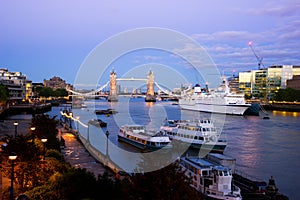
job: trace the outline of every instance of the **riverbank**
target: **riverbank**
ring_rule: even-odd
[[[300,104],[298,103],[291,103],[284,102],[280,103],[276,103],[262,104],[262,107],[266,110],[276,110],[281,111],[296,112],[300,112]]]
[[[32,115],[44,113],[52,110],[52,104],[50,103],[43,103],[41,104],[22,104],[12,105],[5,109],[0,111],[0,119],[2,119],[2,120],[8,117],[8,116],[15,115],[23,113],[28,114],[32,114]]]

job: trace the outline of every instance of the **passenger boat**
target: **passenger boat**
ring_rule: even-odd
[[[107,127],[107,123],[103,121],[100,119],[91,119],[93,120],[89,120],[89,124],[91,124],[95,126],[106,127]]]
[[[114,109],[106,109],[104,110],[95,110],[94,113],[98,115],[104,115],[111,114],[115,114],[118,112]]]
[[[166,136],[160,135],[160,132],[156,132],[148,130],[143,126],[141,125],[123,125],[119,130],[118,136],[118,140],[125,142],[134,146],[141,149],[156,150],[165,147],[171,147],[170,140],[168,136]]]
[[[219,88],[214,90],[210,90],[206,87],[201,89],[200,85],[198,84],[192,89],[190,89],[186,92],[179,98],[178,102],[182,110],[183,109],[197,111],[213,113],[227,114],[234,115],[244,115],[245,111],[253,105],[245,102],[244,94],[239,94],[231,93],[227,81],[224,77],[223,82]],[[260,111],[257,111],[257,115],[258,113]]]
[[[223,153],[227,145],[227,140],[220,137],[221,135],[214,125],[212,120],[208,119],[190,120],[167,120],[167,118],[161,127],[160,126],[160,131],[165,135],[169,136],[171,140],[178,140],[182,142],[189,143],[191,148],[206,149],[215,152]]]
[[[190,182],[190,186],[192,187],[202,194],[206,199],[225,200],[242,200],[241,192],[240,188],[233,184],[233,172],[230,167],[217,164],[209,159],[209,157],[204,158],[194,157],[181,157],[179,163],[181,167],[182,171],[184,171],[185,175]],[[223,163],[228,163],[229,160],[231,165],[235,166],[235,159],[219,154],[212,155],[208,154],[208,156],[213,157],[216,159],[221,159],[225,158],[226,162]]]

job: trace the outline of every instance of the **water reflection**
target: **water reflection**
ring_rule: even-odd
[[[275,116],[287,116],[300,117],[300,112],[292,112],[282,111],[278,111],[274,110],[273,112],[272,110],[272,114]]]

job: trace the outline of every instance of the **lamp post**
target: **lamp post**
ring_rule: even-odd
[[[72,119],[73,113],[71,111],[69,114],[70,118],[70,122],[69,120],[70,124],[70,128],[72,129]]]
[[[109,134],[108,129],[105,134],[106,136],[106,165],[108,165],[108,138]]]
[[[13,152],[9,157],[9,160],[13,161],[12,162],[12,167],[11,176],[11,180],[10,195],[10,200],[13,200],[14,194],[13,184],[14,178],[14,161],[15,161],[17,157],[16,153]]]
[[[15,134],[14,136],[16,139],[17,133],[18,122],[16,121],[13,123],[15,127]]]
[[[30,129],[32,136],[32,143],[34,143],[34,132],[36,128],[34,127],[30,127]]]
[[[44,138],[41,139],[41,140],[43,144],[43,160],[45,160],[45,147],[47,140],[48,139],[44,137]]]

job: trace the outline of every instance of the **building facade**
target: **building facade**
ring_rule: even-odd
[[[65,89],[67,85],[66,82],[66,81],[59,77],[55,76],[53,77],[48,80],[44,79],[44,87],[48,87],[54,90],[59,89]]]
[[[9,92],[9,99],[12,103],[13,101],[18,102],[28,100],[31,98],[32,94],[32,81],[27,79],[27,76],[23,74],[20,72],[11,72],[7,70],[9,69],[2,69],[4,68],[0,69],[0,84],[4,85],[8,88]]]
[[[239,72],[239,88],[240,92],[245,92],[243,93],[251,95],[255,98],[269,100],[273,98],[275,93],[280,89],[285,89],[287,86],[288,80],[292,79],[295,76],[300,75],[300,66],[286,65],[282,65],[278,66],[270,66],[270,67],[258,70],[253,70],[246,72]]]
[[[300,75],[296,75],[292,77],[294,78],[293,79],[287,80],[287,86],[285,87],[295,89],[297,90],[300,90]]]

